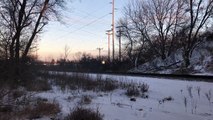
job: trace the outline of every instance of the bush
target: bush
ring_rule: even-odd
[[[28,91],[46,91],[51,90],[51,86],[48,82],[48,80],[42,79],[36,79],[34,80],[28,81],[26,85],[25,86]]]
[[[20,112],[21,116],[27,116],[28,119],[33,119],[40,118],[44,116],[48,116],[55,115],[60,112],[59,104],[54,103],[42,102],[37,102],[39,103],[34,106],[30,105],[26,107],[23,111]]]
[[[144,83],[140,85],[139,86],[142,93],[148,92],[149,88],[149,85],[145,83]]]
[[[105,79],[107,80],[103,80],[99,81],[99,87],[101,91],[107,92],[112,91],[118,88],[118,83],[117,82],[110,79]]]
[[[159,104],[165,103],[167,101],[173,101],[175,99],[170,96],[168,97],[166,97],[161,100],[159,100]]]
[[[86,74],[82,74],[74,73],[70,75],[63,74],[59,74],[53,73],[55,74],[45,73],[41,73],[39,76],[44,79],[48,79],[51,80],[52,83],[59,87],[63,90],[67,89],[74,90],[78,89],[87,90],[99,91],[108,92],[113,90],[117,88],[118,86],[117,82],[109,79],[104,80],[103,81],[101,76],[98,76],[97,80],[90,77]]]
[[[100,113],[98,109],[95,111],[94,111],[90,109],[86,109],[81,107],[76,107],[78,108],[75,108],[73,112],[68,115],[65,119],[66,120],[103,120],[103,115],[101,114]]]
[[[139,82],[139,84],[133,83],[123,83],[122,85],[121,83],[121,87],[124,89],[127,89],[126,94],[128,96],[137,96],[141,95],[143,99],[144,98],[149,98],[147,97],[149,96],[144,93],[148,92],[149,88],[149,85],[145,83],[140,84]]]
[[[131,85],[127,88],[126,95],[129,96],[139,96],[140,94],[140,92],[137,86],[133,84]]]
[[[92,101],[91,96],[83,96],[81,99],[80,104],[90,104]]]

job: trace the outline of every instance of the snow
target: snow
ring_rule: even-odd
[[[182,49],[178,49],[177,51],[173,52],[170,56],[163,60],[159,57],[156,58],[151,61],[144,63],[137,68],[131,69],[130,72],[134,72],[151,73],[170,74],[176,73],[176,71],[178,71],[184,63],[182,55],[183,51]],[[187,71],[191,74],[204,74],[213,76],[213,55],[212,51],[213,46],[213,42],[212,40],[210,41],[206,41],[198,45],[199,46],[195,48],[190,59],[191,65],[188,67],[190,71]]]
[[[123,76],[110,75],[102,74],[102,79],[110,78],[110,79],[124,82],[145,83],[149,85],[148,99],[144,99],[140,97],[136,97],[136,102],[130,101],[130,98],[125,95],[125,90],[119,89],[113,91],[108,93],[87,91],[77,90],[79,91],[69,91],[71,90],[62,91],[55,87],[50,91],[46,92],[37,93],[36,96],[49,99],[49,100],[56,101],[60,104],[61,110],[62,110],[59,116],[62,118],[69,114],[72,109],[79,105],[79,102],[82,96],[87,95],[92,96],[92,103],[88,105],[82,105],[87,108],[99,109],[102,114],[104,114],[104,120],[213,120],[213,97],[210,104],[205,95],[209,90],[213,90],[213,83],[206,82],[190,81],[179,80],[171,79],[151,78],[145,77]],[[167,101],[162,104],[159,103],[159,101],[166,97],[168,97],[170,96],[175,99],[172,101]],[[193,97],[191,98],[187,89],[190,86],[192,86],[192,93]],[[184,101],[184,97],[186,97],[188,102],[187,107],[185,109]],[[88,74],[93,78],[101,76],[96,74]],[[196,88],[201,87],[200,98],[196,89]],[[194,106],[197,106],[196,111],[194,110],[193,115],[191,111]]]

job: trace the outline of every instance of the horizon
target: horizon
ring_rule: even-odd
[[[103,48],[100,55],[107,55],[107,51],[108,39],[105,31],[111,29],[111,25],[112,21],[111,14],[112,7],[110,3],[111,0],[102,1],[98,0],[92,0],[88,1],[84,0],[76,0],[72,2],[68,2],[67,6],[67,10],[63,12],[63,23],[56,21],[50,21],[48,25],[44,28],[44,32],[40,36],[38,44],[39,44],[38,50],[33,54],[37,54],[39,60],[43,60],[60,59],[63,54],[65,45],[69,46],[70,50],[69,59],[73,60],[74,55],[79,52],[84,53],[88,53],[93,56],[97,56],[98,52],[97,48]],[[122,10],[124,6],[129,0],[115,0],[115,24],[118,19],[122,16]],[[115,36],[115,52],[117,49],[117,41]]]

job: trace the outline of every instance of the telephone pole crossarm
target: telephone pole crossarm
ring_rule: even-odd
[[[99,52],[99,59],[101,59],[101,50],[102,52],[103,48],[97,48],[97,49]]]

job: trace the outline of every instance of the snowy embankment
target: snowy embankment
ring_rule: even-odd
[[[190,59],[191,64],[187,69],[183,68],[183,64],[184,64],[182,53],[183,55],[183,50],[181,49],[179,49],[171,54],[170,56],[163,60],[159,57],[140,65],[136,68],[130,70],[130,72],[152,73],[169,74],[193,74],[206,75],[213,76],[213,40],[209,40],[202,43],[196,48],[194,50]]]
[[[143,77],[124,76],[106,75],[102,75],[90,74],[90,77],[94,78],[99,77],[103,79],[108,79],[115,80],[123,82],[138,83],[146,83],[149,85],[148,100],[140,97],[135,97],[137,101],[130,101],[130,97],[125,96],[126,91],[122,89],[117,89],[111,92],[106,93],[102,92],[98,92],[78,90],[75,91],[69,90],[62,91],[56,87],[53,86],[53,89],[50,91],[38,93],[37,92],[36,96],[56,101],[60,104],[61,110],[62,110],[58,118],[62,118],[68,114],[76,107],[83,96],[90,96],[92,99],[92,103],[85,105],[81,105],[87,108],[98,109],[104,116],[104,120],[213,120],[213,83],[206,82],[190,81],[173,80],[169,79],[163,79]],[[173,99],[170,101],[161,101],[166,97],[170,97]],[[209,100],[207,96],[209,96]]]

